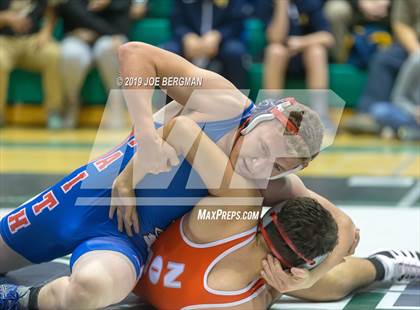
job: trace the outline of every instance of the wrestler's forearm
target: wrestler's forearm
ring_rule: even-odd
[[[130,91],[125,91],[125,97],[134,90],[144,91],[145,90],[153,90],[155,85],[159,86],[175,101],[191,110],[197,111],[206,115],[210,115],[217,119],[223,119],[236,116],[241,113],[243,108],[251,101],[229,81],[217,73],[202,69],[194,65],[178,55],[148,44],[139,42],[129,42],[119,48],[120,68],[123,85],[127,83],[129,87],[124,87]],[[142,112],[133,110],[140,105],[137,97],[134,92],[128,103],[132,108],[130,114],[138,119],[145,116]],[[130,77],[133,82],[142,78],[143,83],[147,78],[151,82],[150,78],[157,78],[152,86],[138,86],[138,82],[134,87],[130,82]],[[151,93],[147,94],[140,94],[142,103],[150,107]],[[187,85],[180,85],[174,82],[174,79],[194,81],[198,83],[190,83]],[[171,79],[172,84],[168,83],[168,79]],[[147,117],[151,116],[147,113]]]
[[[176,151],[184,156],[200,176],[212,195],[220,197],[225,196],[258,197],[259,193],[254,188],[254,184],[235,173],[232,165],[228,157],[208,136],[204,134],[199,126],[192,120],[186,117],[178,117],[165,125],[163,136],[166,141],[173,146]]]
[[[298,197],[310,197],[318,201],[323,207],[329,211],[337,223],[338,229],[338,242],[333,251],[324,262],[312,270],[311,271],[312,282],[314,283],[331,269],[342,262],[344,257],[349,255],[349,251],[353,244],[355,233],[355,227],[350,217],[328,200],[320,195],[308,189],[299,177],[293,174],[287,177],[283,185],[284,189],[277,192],[275,196],[269,197],[269,202],[273,204],[283,200]],[[271,186],[277,186],[276,182],[274,182]]]
[[[156,77],[156,69],[153,63],[153,59],[146,53],[130,53],[126,51],[128,50],[120,47],[119,52],[120,69],[123,92],[134,126],[135,134],[137,139],[147,137],[153,135],[156,131],[153,122],[152,102],[153,86],[143,84],[143,81],[150,77]]]
[[[132,188],[141,181],[144,177],[146,173],[140,173],[140,171],[144,171],[140,166],[133,178],[133,171],[134,161],[135,157],[133,156],[129,161],[126,166],[116,179],[120,186],[122,186],[125,188]],[[175,101],[173,101],[153,114],[153,122],[160,123],[164,124],[166,120],[171,120],[179,114],[181,108],[179,106]],[[162,132],[163,132],[162,128],[157,130],[158,135],[162,136]]]
[[[355,230],[355,226],[351,219],[343,212],[339,209],[333,204],[323,197],[309,190],[311,197],[315,199],[325,208],[331,213],[337,224],[338,228],[338,242],[333,251],[329,255],[325,261],[311,271],[311,274],[315,283],[318,280],[330,270],[336,266],[344,261],[344,257],[350,255],[349,251],[354,243]]]

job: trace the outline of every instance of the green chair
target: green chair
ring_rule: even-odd
[[[363,90],[367,77],[367,73],[358,69],[351,65],[343,64],[329,64],[330,88],[346,102],[346,107],[355,107]],[[252,65],[249,71],[249,78],[251,89],[251,98],[255,100],[258,94],[259,90],[263,87],[262,83],[263,79],[263,66],[260,62]],[[285,89],[306,89],[305,80],[301,78],[289,78],[286,82]]]
[[[40,104],[43,98],[41,77],[39,73],[35,73],[22,70],[16,68],[11,74],[9,78],[8,101],[14,104],[19,103]]]
[[[346,107],[355,107],[357,103],[364,88],[367,78],[367,72],[358,69],[351,65],[345,64],[330,64],[329,68],[330,76],[330,88],[338,95],[346,101]]]
[[[173,4],[172,0],[150,0],[148,6],[148,10],[147,15],[148,17],[157,18],[169,18],[172,10],[172,6]]]
[[[129,36],[130,40],[135,41],[139,41],[148,43],[157,46],[169,40],[171,36],[170,25],[169,20],[165,19],[157,18],[147,18],[137,22],[132,28]]]
[[[253,59],[259,59],[263,54],[264,49],[266,44],[266,40],[263,23],[258,19],[247,19],[244,24],[244,37],[248,52],[249,52]]]
[[[105,105],[107,101],[107,93],[104,85],[100,77],[98,70],[95,68],[90,71],[85,80],[81,92],[81,100],[83,104],[90,105]]]

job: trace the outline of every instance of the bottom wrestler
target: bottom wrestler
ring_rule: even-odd
[[[282,267],[288,269],[294,266],[312,268],[319,264],[328,252],[332,250],[336,241],[336,227],[331,215],[314,200],[309,198],[295,198],[287,201],[269,210],[261,220],[210,221],[199,219],[200,215],[211,211],[211,202],[205,199],[188,214],[175,222],[161,235],[153,245],[146,269],[134,292],[158,309],[208,309],[217,308],[240,309],[266,309],[280,296],[282,275],[287,276]],[[333,301],[343,298],[356,289],[376,281],[395,281],[420,279],[420,253],[412,251],[382,251],[366,259],[350,257],[330,271],[310,289],[288,293],[290,295],[312,301]],[[244,215],[245,209],[235,210],[221,207],[225,211]],[[260,277],[264,275],[272,287],[265,285]],[[269,270],[266,275],[264,270]]]

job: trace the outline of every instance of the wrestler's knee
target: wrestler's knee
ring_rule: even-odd
[[[18,269],[31,264],[31,263],[15,252],[7,245],[0,234],[0,275],[5,274],[8,272]]]
[[[109,277],[107,272],[99,264],[88,270],[81,270],[71,276],[67,295],[66,293],[65,308],[77,308],[92,309],[104,306],[104,297],[112,293],[112,289],[114,285],[111,277]]]

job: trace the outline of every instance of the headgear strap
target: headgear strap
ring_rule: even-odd
[[[270,214],[277,230],[282,238],[292,251],[300,258],[305,261],[305,263],[312,265],[316,263],[314,262],[316,261],[308,259],[302,254],[300,252],[295,246],[288,236],[286,232],[284,230],[278,219],[277,213],[273,212]]]
[[[282,266],[287,266],[285,267],[291,268],[293,267],[291,263],[286,260],[276,249],[272,243],[266,231],[261,222],[260,221],[259,227],[263,237],[266,243],[271,251],[274,255],[280,262]]]
[[[290,120],[285,117],[283,113],[276,108],[273,108],[270,112],[289,130],[292,134],[297,135],[298,135],[298,129]]]

